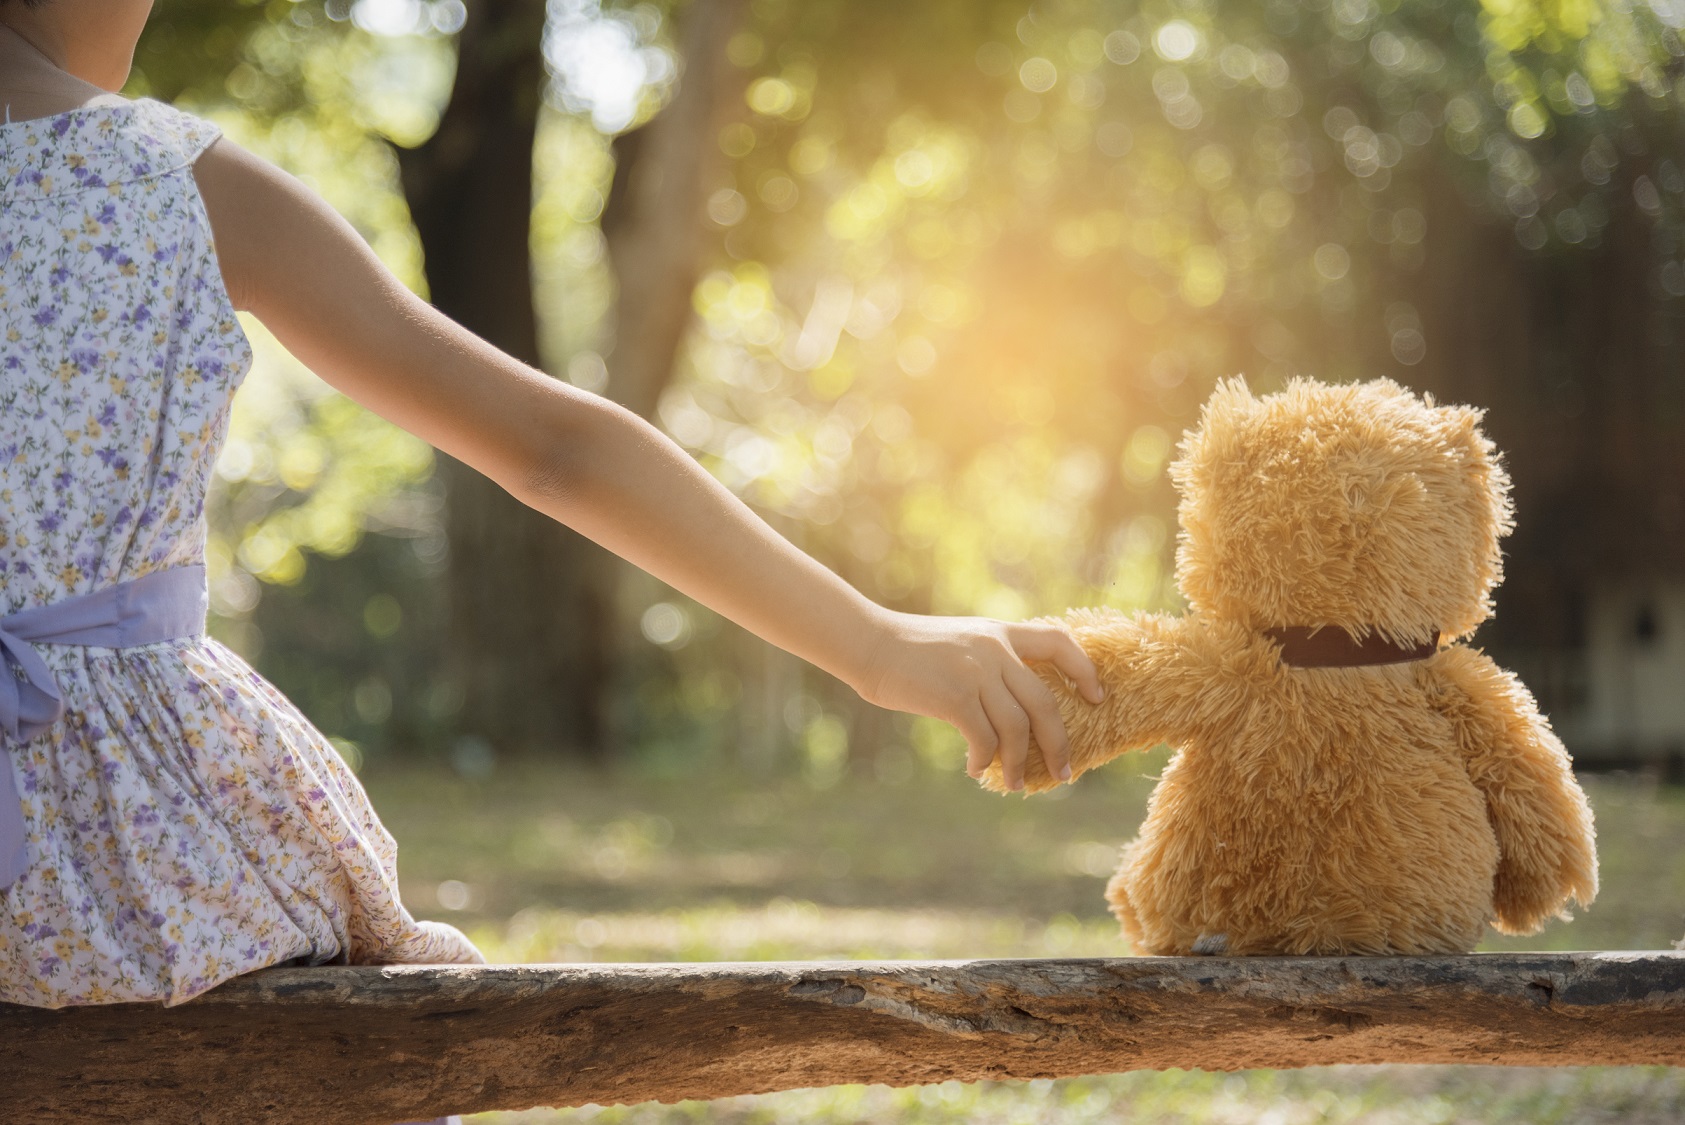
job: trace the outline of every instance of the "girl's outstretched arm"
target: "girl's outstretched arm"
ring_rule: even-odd
[[[765,639],[840,678],[872,704],[941,718],[959,728],[970,746],[967,768],[976,777],[998,756],[1008,784],[1021,784],[1032,733],[1050,774],[1063,777],[1068,769],[1066,736],[1054,696],[1023,661],[1052,663],[1097,703],[1102,694],[1092,662],[1058,626],[908,615],[881,608],[789,543],[653,426],[613,403],[543,374],[499,351],[416,297],[389,273],[348,223],[300,181],[222,139],[194,168],[211,219],[223,276],[236,307],[254,314],[297,358],[346,395],[492,478],[520,500],[569,526]]]

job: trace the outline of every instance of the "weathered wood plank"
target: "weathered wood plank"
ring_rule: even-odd
[[[1436,958],[1162,958],[946,962],[698,964],[274,969],[239,979],[176,1009],[131,1005],[49,1011],[0,1005],[0,1101],[16,1121],[247,1122],[277,1114],[322,1125],[359,1125],[497,1108],[702,1098],[858,1081],[903,1085],[938,1081],[1052,1077],[1164,1067],[1223,1069],[1387,1062],[1530,1065],[1685,1064],[1685,953],[1484,954]]]

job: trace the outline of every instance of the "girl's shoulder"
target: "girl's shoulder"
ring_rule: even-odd
[[[49,116],[0,124],[0,198],[11,200],[46,197],[103,189],[164,175],[190,166],[221,135],[217,125],[156,100],[111,98]]]

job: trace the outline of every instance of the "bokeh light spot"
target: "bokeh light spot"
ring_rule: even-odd
[[[929,186],[934,173],[934,165],[928,154],[919,149],[912,149],[900,154],[893,163],[896,180],[911,191]]]
[[[571,358],[568,364],[567,371],[569,382],[583,390],[593,393],[601,393],[607,386],[609,377],[606,363],[601,355],[593,351],[582,351]]]
[[[793,180],[779,172],[764,176],[759,182],[757,193],[770,210],[781,213],[789,210],[794,207],[799,197],[799,191]]]
[[[720,131],[719,144],[722,153],[733,159],[740,159],[753,151],[756,143],[756,136],[754,130],[746,124],[740,122],[728,125]]]
[[[1131,436],[1123,457],[1122,469],[1125,479],[1137,485],[1149,483],[1156,479],[1168,459],[1171,443],[1169,435],[1160,427],[1148,424],[1137,428]]]
[[[1350,255],[1346,248],[1336,243],[1326,243],[1318,247],[1313,256],[1313,263],[1317,273],[1323,278],[1329,281],[1337,281],[1345,277],[1350,270],[1351,262]]]
[[[1139,57],[1141,48],[1139,40],[1130,32],[1123,30],[1116,30],[1107,35],[1102,43],[1106,58],[1117,65],[1127,65],[1133,62]]]
[[[444,909],[455,912],[465,911],[469,906],[472,898],[470,887],[462,881],[453,879],[440,882],[435,889],[436,902]]]
[[[707,211],[710,219],[721,226],[729,227],[741,222],[747,213],[747,202],[741,194],[734,189],[726,188],[715,192],[708,198]]]
[[[1057,81],[1058,75],[1057,68],[1050,60],[1040,57],[1032,57],[1024,62],[1019,69],[1019,78],[1024,87],[1034,93],[1044,93],[1052,89]]]
[[[788,82],[776,77],[763,77],[750,84],[746,93],[746,100],[751,109],[764,116],[778,116],[788,113],[796,103],[795,89]]]
[[[1402,364],[1412,366],[1421,362],[1426,353],[1426,342],[1422,332],[1413,328],[1406,328],[1392,334],[1390,342],[1391,350],[1395,359]]]
[[[824,171],[833,161],[833,146],[827,139],[817,136],[806,136],[797,141],[791,148],[789,163],[790,170],[802,176],[812,176]]]
[[[1521,219],[1516,225],[1515,231],[1518,244],[1529,250],[1538,250],[1543,248],[1549,240],[1549,232],[1546,224],[1535,215]]]
[[[365,627],[372,636],[379,638],[387,638],[395,634],[401,625],[403,616],[399,602],[389,594],[377,594],[369,599],[364,607],[363,616]]]
[[[1162,58],[1170,62],[1182,62],[1194,56],[1201,46],[1200,32],[1186,20],[1172,20],[1161,26],[1153,37],[1154,51]]]
[[[1101,153],[1114,159],[1123,157],[1131,151],[1134,141],[1133,131],[1123,122],[1113,121],[1101,124],[1095,132],[1095,144]]]
[[[1180,291],[1185,301],[1193,307],[1204,308],[1215,304],[1223,296],[1227,280],[1227,265],[1221,253],[1212,247],[1194,247],[1188,252],[1184,265]]]
[[[914,335],[902,341],[897,350],[897,363],[904,372],[915,377],[927,374],[935,364],[938,355],[934,346],[926,337]]]
[[[1529,140],[1538,138],[1544,133],[1547,123],[1545,115],[1537,105],[1531,102],[1520,102],[1511,108],[1507,117],[1509,128],[1518,136]]]
[[[691,628],[689,616],[681,607],[669,602],[659,602],[647,608],[640,621],[640,628],[646,639],[653,643],[669,649],[680,649],[690,640]]]
[[[1022,88],[1015,88],[1007,93],[1002,104],[1004,113],[1010,120],[1022,124],[1035,120],[1040,115],[1041,105],[1039,98],[1034,94]]]
[[[761,36],[753,31],[741,30],[732,36],[727,45],[726,53],[733,65],[742,68],[751,67],[760,62],[765,52],[765,45]]]

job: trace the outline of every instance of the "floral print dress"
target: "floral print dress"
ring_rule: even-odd
[[[394,846],[356,779],[320,732],[236,655],[206,636],[121,649],[39,645],[65,699],[66,713],[49,731],[19,746],[0,735],[0,768],[10,769],[22,798],[28,867],[0,898],[0,1001],[45,1007],[128,1001],[182,1002],[237,974],[299,958],[315,963],[467,962],[481,959],[469,940],[448,925],[415,921],[399,902]],[[155,101],[92,105],[53,117],[0,125],[0,618],[169,568],[204,562],[204,496],[233,396],[252,355],[223,285],[191,165],[218,135],[214,126]]]

